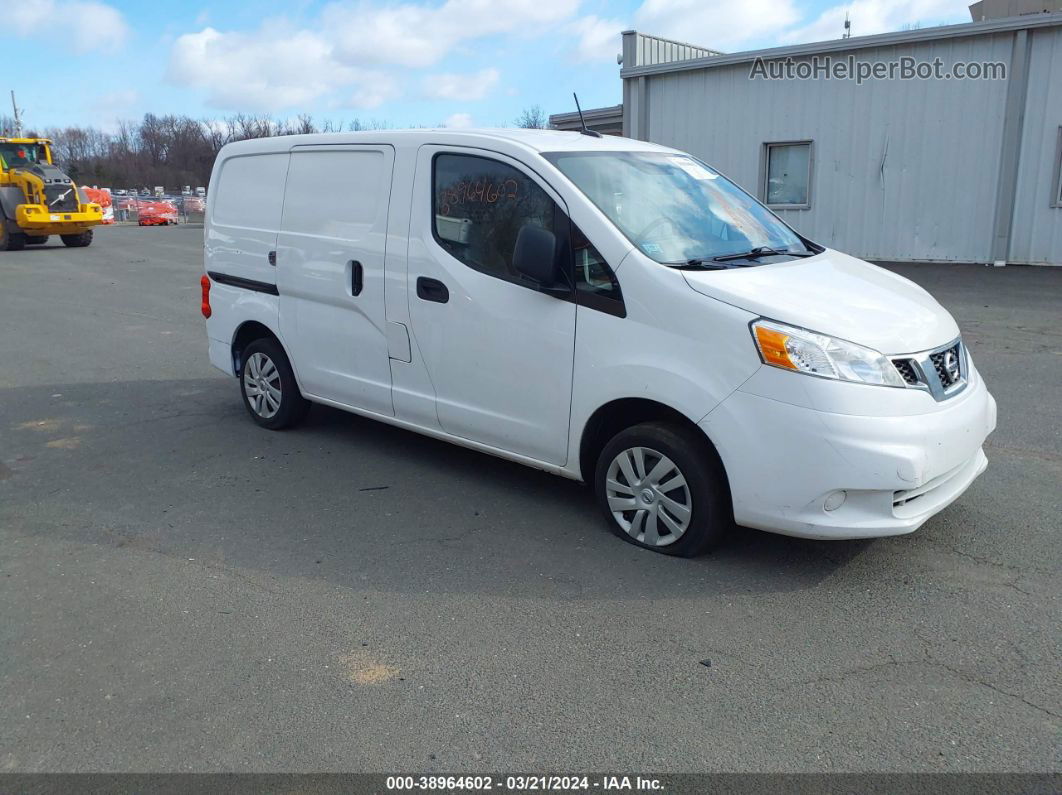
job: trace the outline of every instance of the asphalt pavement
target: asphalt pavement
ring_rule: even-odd
[[[482,773],[512,771],[1052,771],[1062,767],[1061,565],[1062,559],[1062,269],[939,265],[892,266],[929,289],[955,316],[999,406],[999,428],[986,445],[989,468],[964,497],[911,536],[864,542],[814,542],[743,530],[711,556],[686,561],[646,552],[612,537],[584,486],[341,412],[316,406],[304,426],[282,434],[260,430],[245,416],[235,381],[210,368],[199,304],[202,228],[101,228],[87,250],[50,245],[0,255],[0,771],[386,771]]]

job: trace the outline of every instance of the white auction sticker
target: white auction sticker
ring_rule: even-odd
[[[695,161],[687,157],[676,156],[668,158],[669,162],[680,168],[692,177],[699,180],[711,180],[717,178],[718,175],[710,171]]]

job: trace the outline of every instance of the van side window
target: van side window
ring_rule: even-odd
[[[574,276],[578,303],[622,317],[626,315],[619,283],[608,264],[596,248],[573,222],[571,228],[571,247],[573,260]]]
[[[474,269],[499,278],[527,286],[527,281],[511,266],[517,235],[523,225],[532,224],[554,232],[556,203],[525,173],[501,162],[478,156],[454,154],[439,154],[434,158],[433,187],[434,235],[439,244],[454,257]]]

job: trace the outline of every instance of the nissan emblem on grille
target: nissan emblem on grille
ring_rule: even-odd
[[[957,341],[945,346],[916,354],[892,358],[893,363],[901,377],[909,388],[921,389],[930,393],[936,401],[940,401],[961,393],[966,385],[966,375],[961,341]]]

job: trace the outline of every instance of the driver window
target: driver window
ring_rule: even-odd
[[[454,257],[475,270],[509,281],[527,286],[527,281],[511,265],[519,229],[527,223],[555,232],[556,203],[526,174],[504,163],[483,157],[459,154],[440,154],[435,157],[433,173],[434,232],[437,242]]]

